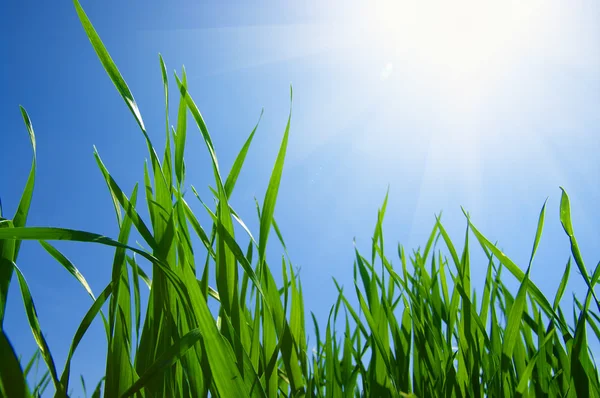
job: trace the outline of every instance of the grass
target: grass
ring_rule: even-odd
[[[379,211],[370,254],[355,253],[353,293],[346,291],[334,280],[339,296],[332,305],[327,325],[319,325],[314,316],[307,320],[301,285],[289,260],[282,263],[283,282],[277,284],[265,259],[272,228],[286,248],[273,216],[286,153],[291,113],[262,205],[257,204],[260,226],[256,240],[228,203],[256,130],[250,135],[226,177],[221,172],[209,132],[187,88],[185,69],[175,80],[180,94],[176,125],[170,128],[167,97],[166,148],[161,160],[153,147],[133,95],[77,0],[73,2],[86,33],[103,66],[135,118],[144,137],[150,157],[150,167],[145,168],[143,187],[150,220],[144,221],[138,213],[138,184],[128,196],[113,178],[96,151],[95,156],[113,202],[120,233],[116,239],[76,230],[25,226],[35,181],[35,136],[28,114],[21,108],[34,152],[32,167],[15,216],[0,221],[0,396],[27,397],[49,394],[64,398],[72,389],[71,360],[92,321],[101,316],[106,330],[107,345],[105,378],[98,383],[91,396],[120,397],[274,397],[401,397],[412,396],[483,397],[513,396],[600,397],[598,370],[588,347],[588,337],[600,339],[600,303],[593,290],[600,277],[600,264],[590,274],[583,262],[572,227],[568,194],[563,191],[560,206],[560,220],[571,243],[572,258],[567,265],[560,285],[553,299],[544,296],[529,275],[543,228],[546,206],[542,207],[529,263],[524,272],[480,232],[465,213],[468,223],[464,247],[458,251],[438,218],[424,247],[410,256],[398,245],[399,268],[394,268],[384,251],[383,227],[387,198]],[[27,282],[16,264],[21,240],[36,240],[85,288],[94,300],[73,338],[61,373],[45,341]],[[197,125],[211,157],[216,208],[206,207],[213,224],[204,230],[183,195],[186,186],[184,152],[189,114]],[[56,239],[113,246],[112,279],[97,297],[74,265],[50,242]],[[23,368],[2,327],[9,285],[15,274],[38,351]],[[470,281],[470,239],[487,255],[487,274],[482,295],[478,299]],[[567,319],[561,302],[572,266],[576,266],[588,288],[583,300],[575,298],[572,318]],[[234,223],[245,228],[251,243],[244,249],[234,233]],[[128,240],[133,230],[142,237],[147,250],[132,246]],[[507,272],[521,283],[516,294],[505,286]],[[47,371],[32,383],[31,370],[42,362]],[[306,343],[310,332],[317,340],[316,349],[310,352]],[[169,83],[165,65],[160,57],[166,97]],[[142,303],[139,293],[142,288],[150,288],[148,303]],[[151,273],[146,274],[140,264],[151,264]],[[194,250],[192,242],[199,240],[203,250]]]

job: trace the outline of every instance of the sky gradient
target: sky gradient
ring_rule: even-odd
[[[331,2],[236,2],[160,1],[98,2],[81,2],[136,98],[151,137],[160,154],[164,147],[164,101],[158,54],[162,53],[169,71],[187,69],[190,92],[206,120],[222,168],[227,171],[264,108],[265,112],[231,202],[253,232],[259,233],[253,197],[262,200],[288,117],[290,83],[294,88],[293,114],[287,158],[275,214],[294,265],[300,267],[307,313],[312,310],[322,323],[337,298],[331,276],[350,288],[352,284],[353,241],[367,253],[378,210],[389,186],[390,196],[384,229],[389,257],[399,241],[409,250],[424,245],[439,212],[450,235],[462,246],[466,221],[460,206],[469,211],[476,227],[524,269],[531,251],[539,210],[548,197],[546,225],[531,276],[544,293],[553,297],[569,255],[569,242],[559,223],[560,185],[569,192],[575,232],[588,268],[593,269],[600,259],[600,3],[591,0],[561,1],[457,1],[451,8],[435,1],[417,3],[387,0]],[[28,225],[81,229],[116,237],[118,231],[111,200],[92,153],[94,144],[108,169],[126,192],[143,179],[143,162],[148,157],[140,130],[100,64],[83,31],[71,2],[30,2],[7,0],[0,5],[1,94],[0,99],[0,196],[5,217],[12,218],[30,169],[31,150],[18,105],[26,107],[36,132],[38,160],[36,184]],[[24,242],[18,262],[30,286],[44,331],[58,366],[61,370],[74,332],[91,302],[84,289],[36,243]],[[112,250],[91,244],[56,243],[74,263],[97,293],[109,282]],[[90,389],[104,373],[105,342],[101,322],[95,322],[72,360],[74,393],[81,394],[74,377],[82,372]],[[187,178],[207,200],[212,176],[208,156],[197,129],[190,122],[186,156]],[[14,278],[4,324],[17,352],[28,358],[35,348]],[[471,264],[475,289],[484,284],[485,262]],[[268,254],[275,265],[283,252],[272,236]],[[567,292],[582,291],[584,282],[574,270]],[[210,223],[197,202],[194,208],[206,229]],[[171,89],[171,123],[179,100]],[[482,258],[473,245],[474,259]]]

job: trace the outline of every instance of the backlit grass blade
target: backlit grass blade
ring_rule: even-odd
[[[131,205],[129,198],[124,193],[108,171],[101,159],[95,147],[94,150],[94,156],[106,182],[112,197],[116,199],[120,205],[124,208],[130,218],[138,231],[147,243],[152,249],[156,249],[158,247],[156,242],[150,231],[136,211],[135,206]]]
[[[87,312],[80,324],[72,340],[63,372],[60,379],[64,390],[68,391],[69,383],[71,359],[79,344],[92,323],[112,293],[112,283],[108,283],[110,284],[103,290]]]
[[[261,112],[258,120],[250,135],[241,149],[236,158],[229,174],[226,180],[224,187],[228,197],[230,197],[238,178],[246,157],[253,138],[262,118],[264,112],[264,108]]]
[[[179,186],[183,186],[184,176],[184,151],[186,143],[187,129],[187,102],[181,97],[179,104],[177,118],[177,124],[175,144],[175,162],[174,164],[177,181]],[[182,69],[182,85],[186,91],[187,89],[187,77],[185,68]]]
[[[131,265],[132,273],[132,279],[134,302],[135,331],[136,339],[136,344],[135,348],[137,352],[139,349],[140,329],[141,323],[141,304],[139,282],[140,277],[139,274],[139,267],[135,261],[135,257],[131,257],[127,256],[125,261]]]
[[[167,148],[170,141],[170,134],[169,111],[169,95],[168,78],[166,65],[163,58],[161,54],[159,54],[159,61],[161,69],[161,73],[163,84],[164,93],[165,99],[165,112],[166,134],[166,138]]]
[[[572,225],[570,207],[570,200],[565,190],[561,188],[562,192],[560,206],[560,217],[561,223],[565,232],[568,236],[570,241],[571,249],[576,264],[596,302],[598,310],[600,311],[600,303],[597,298],[593,289],[588,271],[585,265],[576,239],[574,233]]]
[[[0,225],[0,229],[12,227],[23,227],[26,222],[32,198],[35,180],[36,164],[36,143],[35,136],[31,121],[25,109],[20,106],[20,110],[28,132],[33,152],[32,166],[16,212],[12,222],[4,219]],[[13,271],[10,262],[16,262],[21,243],[20,241],[0,240],[0,329],[2,328],[9,287]]]
[[[290,107],[290,111],[282,142],[280,148],[273,170],[265,196],[262,207],[260,222],[259,250],[259,264],[263,264],[265,260],[267,240],[271,227],[277,196],[281,180],[287,147],[289,133],[292,113]],[[290,87],[290,101],[292,101],[293,95],[292,89]]]
[[[25,377],[26,373],[21,368],[21,366],[12,346],[9,341],[4,331],[0,329],[0,395],[4,397],[26,398],[31,396],[27,386]]]
[[[130,90],[95,29],[80,4],[78,0],[73,0],[75,8],[82,26],[96,53],[102,65],[120,94],[125,101],[128,107],[134,116],[144,136],[151,159],[155,179],[165,181],[160,166],[160,162],[148,135],[137,104]]]
[[[0,228],[0,240],[10,239],[31,240],[60,240],[82,242],[96,243],[114,247],[121,247],[126,248],[142,256],[153,263],[161,264],[162,262],[152,255],[142,250],[115,241],[105,236],[89,232],[62,228],[44,227],[21,227],[17,228]]]
[[[112,81],[136,119],[141,129],[145,132],[145,126],[136,102],[129,88],[124,80],[89,19],[80,4],[78,0],[74,0],[74,4],[78,15],[85,32],[88,37],[102,64]]]
[[[493,244],[479,232],[477,228],[469,220],[471,231],[475,234],[481,245],[491,251],[498,260],[522,283],[525,277],[525,273],[509,258]],[[533,296],[547,315],[557,317],[552,307],[546,298],[535,284],[529,280],[528,285],[529,293]]]
[[[532,250],[531,257],[530,255],[529,267],[531,267],[536,251],[540,241],[544,224],[545,212],[546,207],[547,199],[546,199],[540,212],[536,233]]]
[[[136,259],[133,257],[129,257],[128,255],[127,260],[127,261],[132,269],[136,268],[133,272],[138,274],[139,278],[145,283],[149,290],[151,287],[151,281],[150,279],[143,269],[138,265]]]
[[[41,330],[37,313],[28,285],[22,273],[15,263],[11,262],[10,264],[16,272],[18,279],[22,297],[26,312],[28,321],[34,338],[44,360],[49,370],[58,396],[61,397],[66,396],[66,393],[62,387],[58,378],[54,360],[48,346],[45,338]],[[7,261],[3,259],[0,259],[0,261]]]
[[[110,302],[109,322],[110,326],[110,338],[108,344],[108,349],[106,369],[105,396],[110,397],[121,395],[137,378],[130,359],[132,330],[131,325],[131,295],[125,249],[119,246],[115,251],[112,270],[112,280],[113,292]],[[128,242],[132,221],[130,217],[126,215],[120,228],[118,241],[124,245]],[[136,207],[138,185],[136,184],[132,192],[130,206]]]
[[[13,225],[16,227],[21,227],[25,226],[32,198],[35,180],[36,166],[36,142],[35,135],[30,118],[24,107],[20,106],[20,110],[29,135],[32,147],[33,153],[32,166],[22,195],[16,212],[13,218]],[[13,261],[16,261],[19,252],[20,242],[16,242],[15,245]]]
[[[42,247],[54,258],[72,275],[76,278],[93,300],[95,300],[95,297],[87,281],[71,261],[52,245],[42,240],[38,241]]]
[[[200,131],[209,152],[211,160],[216,183],[220,186],[218,186],[219,192],[221,189],[222,181],[215,151],[209,132],[203,117],[193,99],[180,79],[176,76],[175,76],[181,95],[181,101],[186,101],[187,106],[191,113]]]
[[[437,218],[436,224],[445,243],[450,253],[455,265],[459,270],[460,268],[460,261],[458,255],[454,246],[448,234],[442,224],[439,218]]]
[[[2,329],[10,282],[13,274],[11,263],[15,257],[14,254],[15,246],[16,242],[9,238],[0,239],[0,327]],[[10,219],[0,223],[0,232],[6,230],[14,230],[13,222]]]
[[[512,357],[514,348],[521,328],[521,320],[526,309],[526,302],[531,266],[541,235],[544,223],[545,207],[546,203],[545,202],[539,216],[538,225],[529,264],[513,305],[508,316],[502,352],[503,356],[503,367],[506,366],[507,361]]]
[[[564,293],[569,278],[571,266],[571,258],[569,258],[558,288],[555,297],[553,305],[553,309],[556,311],[558,309],[559,305]]]

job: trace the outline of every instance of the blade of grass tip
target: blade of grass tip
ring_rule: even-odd
[[[35,179],[36,165],[36,143],[35,136],[31,121],[25,109],[20,107],[21,113],[28,132],[33,152],[32,166],[16,212],[11,223],[7,221],[1,224],[0,228],[7,228],[11,226],[20,227],[24,227],[28,215],[33,193]],[[2,327],[4,319],[4,315],[10,282],[12,277],[12,268],[9,263],[0,262],[0,328]],[[6,260],[16,262],[21,243],[20,241],[0,241],[0,258],[5,258]]]
[[[51,374],[57,394],[57,396],[62,397],[66,396],[66,392],[63,389],[58,378],[54,361],[46,341],[43,335],[33,300],[27,283],[21,271],[14,262],[10,262],[10,264],[16,272],[21,290],[21,293],[27,316],[30,327],[35,340],[39,348],[43,358]],[[3,259],[0,261],[8,261]]]
[[[137,104],[129,88],[93,26],[78,0],[73,0],[76,11],[83,28],[103,67],[119,93],[134,116],[144,136],[151,158],[153,170],[155,177],[160,176],[164,180],[164,176],[160,167],[160,162],[145,128],[143,120]]]
[[[37,348],[34,354],[33,354],[28,363],[23,371],[23,373],[24,377],[28,377],[29,373],[31,370],[34,364],[38,365],[37,364],[39,361],[40,356],[40,352]]]
[[[176,176],[179,186],[183,185],[184,177],[184,153],[186,141],[187,129],[187,105],[185,100],[182,96],[179,103],[177,118],[177,132],[175,142],[175,170]],[[182,85],[187,91],[187,76],[184,66],[182,69]]]
[[[74,0],[74,4],[81,23],[95,51],[108,75],[132,112],[141,129],[145,132],[145,127],[139,110],[136,102],[130,90],[105,47],[88,17],[80,4],[78,0]]]
[[[389,196],[389,184],[388,186],[385,197],[381,208],[378,212],[378,216],[377,221],[373,235],[373,239],[372,256],[371,262],[374,266],[376,254],[375,246],[380,238],[382,239],[382,225],[386,209]],[[382,252],[384,247],[381,247]],[[381,243],[380,246],[384,246]]]
[[[42,240],[38,241],[42,247],[55,259],[73,276],[76,278],[93,300],[95,300],[95,297],[88,283],[84,277],[71,261],[52,245]]]
[[[262,109],[258,120],[250,135],[235,159],[234,163],[225,183],[225,190],[229,199],[231,195],[233,190],[247,155],[250,146],[256,131],[259,125],[263,115],[265,109]]]
[[[279,227],[277,223],[275,218],[273,218],[273,227],[278,238],[284,250],[284,252],[289,261],[290,258],[289,253],[288,253],[286,245]]]
[[[4,397],[9,397],[24,398],[30,396],[25,378],[25,372],[22,371],[19,361],[15,353],[13,348],[3,330],[0,330],[0,395]]]
[[[82,387],[83,393],[84,393],[84,397],[87,398],[87,391],[85,383],[83,376],[84,375],[80,375],[80,379]]]
[[[571,258],[569,258],[564,272],[562,277],[554,299],[553,308],[556,312],[560,304],[560,302],[564,294],[568,281],[570,273],[571,265]]]
[[[438,227],[437,222],[436,224],[432,230],[423,253],[423,261],[426,262],[428,257],[429,252],[437,237],[439,237],[438,231]],[[440,214],[439,218],[440,216],[441,218],[441,212]]]
[[[271,228],[274,211],[277,197],[282,175],[286,152],[290,127],[292,112],[293,89],[290,86],[290,110],[286,127],[276,162],[273,169],[263,203],[260,221],[259,247],[259,265],[263,264],[265,260],[266,248],[269,233]]]
[[[524,278],[518,291],[517,296],[513,304],[508,317],[503,346],[503,363],[506,367],[512,356],[515,345],[520,331],[523,314],[526,309],[526,302],[529,278],[531,268],[531,264],[541,237],[544,221],[545,210],[546,202],[545,202],[540,212],[536,234],[528,268],[527,269]]]
[[[593,288],[587,268],[586,268],[573,230],[571,217],[570,204],[569,198],[565,190],[561,187],[562,192],[560,206],[560,217],[561,223],[565,232],[569,237],[572,253],[579,270],[582,275],[596,302],[599,312],[600,310],[600,305]]]
[[[526,301],[529,278],[529,268],[519,289],[515,300],[511,308],[508,316],[506,329],[504,337],[503,348],[502,352],[503,356],[503,366],[511,366],[509,365],[515,345],[519,336],[523,314],[526,309]]]
[[[213,168],[214,177],[218,185],[219,192],[223,189],[222,180],[214,147],[212,140],[203,117],[193,99],[187,90],[183,85],[180,79],[175,75],[176,80],[181,94],[182,100],[185,99],[187,105],[200,131],[209,152]]]
[[[170,140],[170,136],[169,109],[169,97],[167,69],[163,57],[159,52],[159,59],[163,84],[165,100],[165,111],[166,131],[166,135],[167,144]]]
[[[132,220],[133,223],[140,234],[146,242],[153,250],[157,249],[158,245],[150,231],[137,212],[127,196],[121,189],[104,164],[96,148],[94,146],[94,156],[104,178],[112,197],[116,199],[120,205],[124,208],[127,214]],[[114,208],[118,208],[117,202]]]
[[[92,394],[91,398],[100,398],[101,396],[101,392],[102,384],[104,380],[104,378],[102,378],[98,383],[93,393]]]
[[[450,238],[442,224],[439,218],[436,218],[436,224],[449,251],[454,262],[456,268],[459,270],[461,269],[461,264],[458,255],[454,246]]]
[[[150,290],[151,288],[152,281],[151,280],[142,268],[137,264],[137,260],[133,257],[128,256],[127,261],[130,265],[132,269],[136,268],[135,274],[136,272],[138,275]]]
[[[209,254],[214,258],[215,254],[208,236],[204,230],[201,226],[195,215],[191,209],[188,203],[181,197],[181,202],[184,208],[184,210],[187,219],[190,223],[207,250],[208,250]]]
[[[33,151],[33,156],[31,169],[26,184],[25,188],[20,200],[17,210],[13,219],[13,225],[16,227],[21,227],[25,226],[32,198],[35,180],[36,164],[36,142],[35,135],[31,121],[25,109],[21,105],[20,107],[21,113],[25,124],[27,128]],[[21,242],[15,242],[14,257],[12,260],[16,262]]]
[[[479,231],[472,223],[468,217],[471,230],[474,234],[483,248],[489,249],[500,262],[505,267],[522,283],[525,277],[525,273],[508,257],[499,249],[486,238]],[[540,306],[548,316],[552,317],[559,318],[546,298],[531,279],[528,283],[528,288],[529,292],[536,300]],[[565,327],[567,325],[560,325]]]
[[[92,323],[112,293],[112,281],[105,288],[94,302],[83,318],[72,340],[67,358],[61,378],[61,383],[64,389],[68,390],[71,360],[79,344]]]
[[[547,201],[549,199],[546,199],[540,212],[536,233],[532,250],[531,257],[530,255],[529,267],[531,267],[534,257],[540,241],[544,224],[545,212]]]

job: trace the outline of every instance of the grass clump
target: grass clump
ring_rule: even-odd
[[[379,211],[370,256],[355,252],[353,297],[334,281],[339,293],[326,325],[307,322],[301,285],[290,262],[283,262],[283,284],[276,283],[265,257],[271,228],[282,239],[273,216],[283,169],[290,125],[291,113],[264,199],[257,209],[261,223],[256,240],[228,203],[254,135],[253,130],[226,177],[221,173],[211,138],[198,108],[188,92],[185,71],[175,79],[180,95],[176,124],[171,128],[167,117],[166,148],[161,160],[152,145],[134,97],[77,0],[74,5],[85,31],[102,64],[137,121],[149,150],[151,168],[145,168],[143,190],[149,214],[149,224],[138,215],[138,184],[128,196],[114,180],[98,153],[94,153],[114,204],[119,231],[117,239],[75,229],[25,227],[35,180],[35,135],[27,112],[20,108],[34,149],[32,168],[14,218],[0,218],[0,396],[35,397],[53,388],[57,397],[66,397],[71,389],[71,359],[94,318],[102,317],[107,335],[106,371],[92,395],[110,397],[361,397],[441,396],[452,397],[546,396],[559,397],[598,397],[600,389],[597,366],[588,347],[588,337],[600,339],[600,304],[593,290],[600,277],[600,265],[590,274],[584,264],[573,232],[568,196],[563,190],[559,217],[571,243],[572,256],[553,300],[546,298],[530,278],[531,265],[542,234],[546,208],[542,206],[529,264],[524,272],[476,229],[467,215],[468,227],[464,246],[460,254],[438,218],[424,248],[409,256],[398,246],[399,268],[394,268],[384,252],[382,224],[388,197]],[[60,374],[45,340],[26,280],[16,264],[21,240],[35,240],[80,282],[94,300],[73,338],[67,359]],[[191,114],[209,151],[215,183],[215,210],[206,207],[213,225],[205,230],[184,197],[187,117]],[[113,246],[112,279],[97,297],[74,265],[48,241],[68,240]],[[15,273],[38,351],[23,368],[2,327],[9,285]],[[478,301],[470,280],[470,235],[474,237],[488,259],[483,295]],[[575,299],[572,320],[567,320],[560,304],[574,262],[588,288],[582,301]],[[48,371],[33,385],[28,384],[30,369],[42,359]],[[243,249],[233,230],[237,222],[247,231],[250,243]],[[516,296],[504,284],[507,271],[520,281]],[[141,236],[148,251],[132,246],[128,241],[133,229]],[[140,289],[145,285],[150,291],[145,313],[141,309]],[[306,344],[310,325],[317,340],[314,352]],[[165,63],[160,59],[166,96],[169,83]],[[193,250],[192,240],[200,240],[203,251]],[[151,273],[144,272],[140,260],[151,264]],[[209,308],[209,302],[218,309],[216,318]]]

